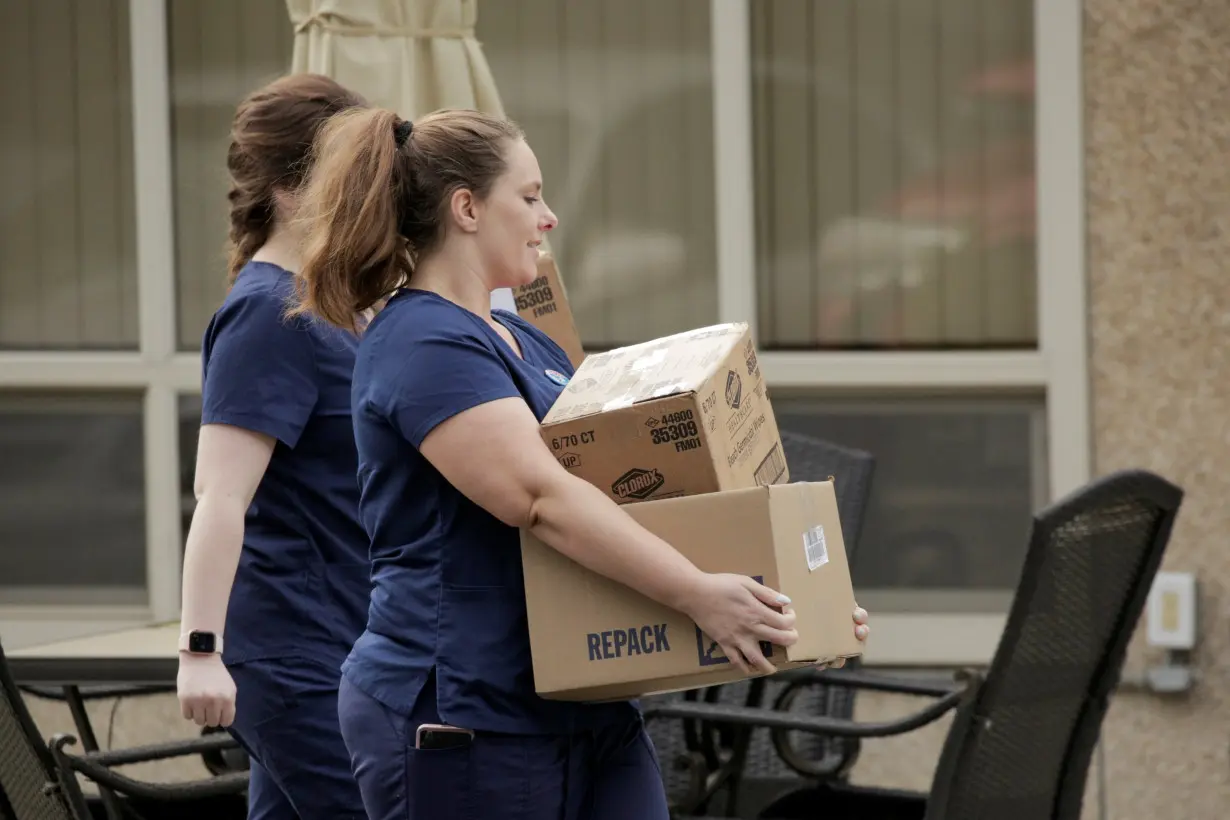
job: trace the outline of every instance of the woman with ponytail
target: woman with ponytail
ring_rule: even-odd
[[[203,335],[202,415],[195,483],[197,502],[185,549],[178,694],[184,716],[200,725],[228,727],[250,756],[249,818],[264,820],[359,820],[366,817],[338,725],[337,696],[341,663],[364,626],[370,588],[367,537],[357,519],[356,457],[350,414],[350,385],[357,339],[351,333],[285,315],[293,296],[293,272],[300,267],[300,241],[291,219],[312,140],[331,115],[366,104],[361,98],[323,75],[288,75],[250,95],[235,112],[227,161],[231,179],[230,290]]]
[[[789,599],[749,578],[701,572],[670,545],[645,530],[595,487],[565,471],[539,436],[539,423],[573,372],[567,357],[548,337],[511,312],[490,310],[490,291],[527,284],[535,278],[539,244],[558,222],[543,198],[543,183],[536,157],[514,123],[473,111],[439,111],[412,124],[378,108],[339,113],[321,132],[301,201],[306,253],[298,274],[299,315],[315,316],[344,332],[355,332],[357,315],[388,298],[361,336],[352,390],[362,522],[371,539],[373,591],[367,626],[344,663],[338,710],[344,737],[370,820],[449,818],[540,820],[563,818],[666,820],[668,814],[658,763],[634,703],[552,703],[535,695],[518,533],[524,527],[579,564],[688,615],[745,671],[772,672],[757,642],[791,645],[797,640]],[[866,614],[858,610],[853,628],[863,638]]]

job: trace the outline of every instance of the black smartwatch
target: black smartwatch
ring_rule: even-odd
[[[202,655],[217,654],[222,653],[222,638],[213,632],[194,630],[180,635],[179,644],[179,651]]]

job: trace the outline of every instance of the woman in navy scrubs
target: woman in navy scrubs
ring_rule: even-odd
[[[369,542],[357,518],[356,454],[350,414],[350,386],[357,340],[350,332],[283,316],[293,295],[293,272],[300,266],[298,239],[288,219],[313,138],[329,116],[366,103],[327,77],[292,74],[253,93],[237,108],[227,161],[231,178],[230,291],[204,333],[202,415],[195,480],[197,501],[185,553],[178,695],[184,717],[204,726],[226,726],[250,754],[249,818],[341,820],[366,817],[338,725],[337,698],[341,663],[363,629],[370,592]]]
[[[557,220],[543,200],[539,165],[516,125],[475,112],[439,111],[411,125],[387,110],[369,109],[341,113],[322,130],[301,202],[308,244],[299,274],[300,315],[316,315],[344,332],[356,331],[354,315],[390,297],[363,334],[355,366],[352,404],[359,459],[360,517],[371,539],[374,588],[367,627],[344,664],[338,703],[342,730],[370,818],[667,819],[659,763],[632,703],[581,704],[545,701],[534,690],[517,527],[530,528],[547,544],[587,567],[689,615],[744,670],[772,671],[756,642],[791,645],[797,638],[788,599],[746,577],[701,572],[668,544],[649,533],[595,487],[567,473],[539,438],[539,423],[573,372],[566,355],[549,338],[511,312],[490,310],[490,291],[529,283],[537,276],[538,246]],[[418,726],[444,723],[466,734],[435,733],[420,746]],[[865,637],[865,613],[857,611],[855,630]]]

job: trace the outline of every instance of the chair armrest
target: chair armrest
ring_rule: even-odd
[[[228,734],[218,733],[200,737],[121,749],[91,752],[85,752],[79,755],[65,753],[68,758],[75,760],[85,760],[91,763],[106,767],[148,762],[159,760],[238,748],[240,744]],[[54,737],[51,742],[52,748],[61,748],[76,744],[76,738],[70,735],[61,734]]]
[[[242,794],[249,786],[249,772],[236,772],[205,779],[173,783],[157,784],[136,780],[81,758],[71,757],[66,765],[74,771],[79,772],[99,785],[119,794],[144,800],[161,802],[174,801],[189,801],[237,795]]]
[[[920,696],[942,697],[965,688],[958,675],[954,675],[954,680],[950,683],[929,682],[902,676],[888,675],[860,670],[804,668],[784,671],[774,675],[772,679],[798,685],[810,684]]]
[[[61,734],[54,737],[49,745],[62,777],[72,777],[76,773],[82,774],[100,786],[124,795],[154,801],[192,800],[241,794],[249,785],[249,772],[238,772],[199,780],[160,784],[144,782],[113,771],[110,767],[182,756],[208,751],[234,747],[238,745],[229,735],[213,735],[195,739],[143,746],[130,749],[88,753],[76,755],[65,752],[65,747],[76,743],[76,739],[70,735]]]
[[[665,718],[693,719],[721,723],[800,731],[840,737],[886,737],[905,733],[931,723],[958,705],[967,690],[960,689],[951,692],[919,711],[898,721],[875,723],[862,723],[822,716],[805,716],[769,709],[684,701],[675,701],[644,706],[641,711],[646,719]]]

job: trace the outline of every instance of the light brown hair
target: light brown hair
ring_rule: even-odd
[[[232,122],[227,162],[231,185],[228,195],[230,203],[230,223],[228,249],[228,282],[233,283],[240,270],[269,238],[275,218],[275,191],[292,190],[301,184],[312,145],[319,129],[332,116],[344,110],[368,105],[363,98],[324,75],[303,73],[285,76],[254,91],[239,104]]]
[[[342,112],[329,121],[317,137],[310,171],[301,191],[300,205],[306,241],[303,263],[297,277],[298,304],[291,314],[313,313],[332,325],[354,332],[356,316],[374,306],[408,280],[416,262],[434,251],[443,239],[451,196],[458,190],[469,190],[481,200],[507,168],[506,153],[510,142],[524,137],[520,127],[505,119],[472,110],[440,110],[409,124],[390,111],[375,108]]]

